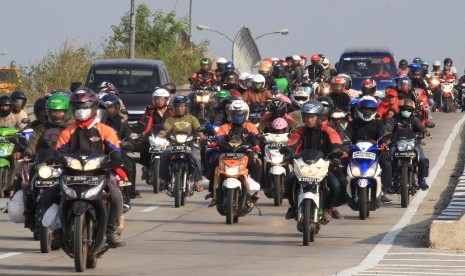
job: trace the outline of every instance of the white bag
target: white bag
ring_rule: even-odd
[[[18,223],[24,223],[25,219],[24,213],[25,209],[24,207],[23,192],[22,190],[18,190],[11,199],[8,203],[7,208],[9,217],[13,222]]]
[[[50,227],[55,230],[61,228],[62,226],[60,218],[59,209],[59,205],[55,203],[49,207],[45,213],[42,218],[42,225],[46,227]]]

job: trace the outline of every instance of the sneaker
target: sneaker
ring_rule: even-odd
[[[131,208],[131,205],[126,203],[123,203],[123,213],[124,213],[128,212]]]
[[[137,198],[141,198],[143,197],[139,190],[135,189],[136,190],[131,191],[130,198],[132,199]]]
[[[425,191],[429,189],[429,185],[427,184],[425,179],[421,179],[423,180],[419,181],[419,186],[421,190]]]
[[[125,246],[125,242],[124,241],[120,239],[120,234],[117,233],[117,231],[112,231],[107,234],[107,241],[106,241],[110,248],[124,247]]]
[[[341,219],[343,218],[338,210],[332,210],[331,213],[332,217],[336,219]]]
[[[296,215],[295,209],[293,207],[289,207],[286,213],[285,218],[286,219],[295,219]]]
[[[388,197],[383,193],[380,198],[381,202],[386,203],[388,203],[393,202],[391,201],[393,200]]]

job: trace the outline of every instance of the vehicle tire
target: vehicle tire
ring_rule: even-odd
[[[184,173],[182,178],[181,193],[181,206],[184,206],[186,201],[186,197],[189,192],[189,184],[187,180],[187,176],[184,175]],[[185,176],[185,178],[183,177]]]
[[[153,163],[151,168],[152,172],[152,179],[153,193],[158,194],[160,190],[160,185],[159,172],[160,162],[160,158],[154,158],[154,163]]]
[[[304,199],[302,203],[302,226],[303,240],[303,244],[304,246],[308,246],[311,241],[314,241],[314,234],[315,236],[314,230],[313,232],[311,228],[311,224],[313,221],[313,217],[315,209],[314,210],[315,207],[311,199]]]
[[[452,112],[453,106],[453,99],[450,97],[443,99],[444,105],[443,111],[447,113],[448,113]]]
[[[361,220],[365,220],[368,216],[367,195],[368,196],[366,187],[360,188],[362,187],[358,187],[357,189],[358,193],[358,201],[359,213],[359,217]]]
[[[93,269],[97,267],[97,257],[92,255],[92,256],[90,255],[88,256],[87,257],[86,268]]]
[[[226,223],[228,224],[232,224],[234,223],[234,219],[236,216],[237,193],[237,189],[227,189],[226,194],[226,204],[225,208],[226,218]]]
[[[87,240],[88,239],[87,234],[88,233],[87,228],[87,222],[85,218],[85,214],[83,214],[74,217],[74,229],[73,242],[74,258],[75,268],[76,272],[83,272],[87,266],[88,245]]]
[[[175,207],[178,208],[181,206],[182,190],[183,173],[182,171],[178,171],[176,172],[175,173],[175,177],[173,191],[175,202]]]
[[[283,192],[282,194],[283,176],[281,175],[272,175],[271,177],[273,190],[274,206],[280,206],[282,203],[282,198]]]
[[[52,234],[53,232],[49,227],[41,226],[39,232],[40,230],[40,248],[42,253],[49,253],[52,249]]]
[[[401,180],[400,187],[401,203],[401,207],[403,208],[407,208],[409,204],[409,177],[410,179],[409,173],[409,169],[407,166],[403,166],[402,168],[401,166]]]
[[[8,170],[6,167],[2,167],[1,169],[0,167],[0,198],[5,198],[7,195],[7,191],[6,191],[8,184],[7,186]]]

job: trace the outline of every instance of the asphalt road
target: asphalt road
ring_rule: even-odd
[[[458,137],[450,141],[451,150],[441,154],[457,122],[463,118],[461,113],[448,114],[434,114],[437,127],[432,130],[433,139],[427,141],[425,148],[435,180],[428,192],[417,193],[418,210],[413,200],[409,209],[400,208],[399,198],[393,196],[394,201],[371,213],[366,221],[358,220],[358,213],[351,210],[346,206],[339,208],[345,219],[335,220],[324,226],[309,247],[302,246],[302,239],[294,220],[285,220],[284,215],[287,209],[287,201],[280,207],[273,207],[272,200],[262,196],[258,204],[261,213],[260,217],[257,208],[234,225],[225,225],[225,218],[219,215],[214,208],[208,208],[204,198],[206,190],[188,198],[186,206],[174,208],[173,199],[163,193],[155,195],[151,193],[151,187],[139,180],[136,187],[143,193],[143,198],[133,200],[133,207],[125,217],[125,229],[123,235],[127,243],[126,247],[110,250],[99,260],[96,269],[85,271],[83,275],[281,275],[332,275],[338,273],[348,275],[371,275],[375,274],[396,275],[465,275],[465,255],[459,252],[442,251],[428,248],[428,228],[431,221],[445,206],[457,171],[463,170],[461,140],[465,136],[460,129]],[[32,240],[32,234],[20,224],[15,224],[9,221],[7,214],[0,214],[0,275],[14,274],[45,275],[64,275],[75,274],[73,260],[61,251],[44,254],[40,253],[39,243]],[[0,198],[0,206],[7,201]],[[435,165],[442,162],[444,166],[439,167]]]

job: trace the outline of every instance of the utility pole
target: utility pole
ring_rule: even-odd
[[[134,59],[135,45],[135,4],[135,0],[131,0],[130,19],[130,38],[129,53],[129,57],[130,59]]]
[[[194,0],[190,0],[189,13],[189,33],[188,42],[189,48],[191,47],[191,43],[192,37],[191,38],[192,26],[192,1]]]

